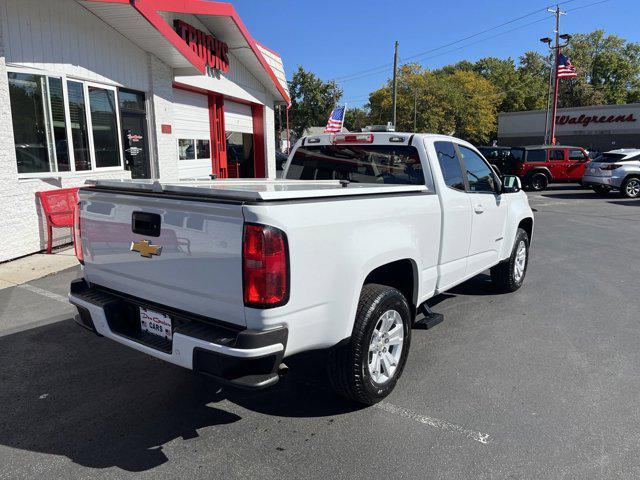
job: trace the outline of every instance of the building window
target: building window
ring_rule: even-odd
[[[197,160],[211,159],[210,146],[210,140],[206,139],[178,139],[178,148],[179,160],[192,160],[199,159]]]
[[[62,76],[47,76],[20,70],[10,70],[8,74],[11,107],[18,173],[25,176],[45,176],[49,173],[83,171],[105,168],[122,168],[122,159],[119,129],[120,122],[116,99],[116,90],[110,87],[69,80]]]
[[[10,72],[8,75],[15,146],[17,161],[18,173],[52,172],[56,170],[49,147],[50,143],[49,138],[52,134],[50,119],[48,113],[48,94],[46,76]]]
[[[209,159],[211,158],[210,151],[210,141],[208,140],[197,140],[197,158],[202,159]]]
[[[55,149],[55,156],[58,171],[70,171],[71,169],[67,136],[67,124],[65,114],[64,97],[62,79],[48,76],[49,96],[51,115],[51,119]]]
[[[67,83],[71,130],[73,152],[76,171],[91,170],[91,163],[88,139],[88,133],[83,84],[78,82],[68,81]]]
[[[191,160],[195,159],[195,155],[194,140],[192,139],[178,139],[178,146],[179,160]]]
[[[88,91],[91,114],[92,129],[96,168],[109,167],[115,167],[121,165],[115,100],[115,91],[89,86]]]

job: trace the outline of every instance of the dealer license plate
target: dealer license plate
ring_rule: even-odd
[[[161,313],[151,310],[143,308],[140,308],[140,319],[142,331],[148,332],[148,333],[162,337],[168,340],[172,340],[172,323],[170,317]]]

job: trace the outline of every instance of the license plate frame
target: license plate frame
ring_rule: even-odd
[[[144,307],[139,307],[139,314],[141,331],[153,335],[163,338],[168,341],[172,341],[173,333],[173,322],[170,316]]]

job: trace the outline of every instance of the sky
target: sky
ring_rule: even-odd
[[[342,103],[357,107],[367,102],[368,94],[379,87],[391,76],[394,42],[399,41],[399,62],[422,53],[414,60],[431,69],[463,60],[473,61],[488,56],[516,59],[527,50],[545,51],[547,47],[539,42],[539,38],[553,35],[554,17],[545,11],[546,7],[556,5],[544,0],[446,0],[441,2],[412,0],[335,1],[279,0],[230,0],[254,38],[282,55],[288,80],[299,64],[324,80],[337,79],[344,92]],[[561,33],[585,33],[600,28],[631,41],[640,42],[640,0],[563,0],[559,6],[568,13],[561,17]],[[489,29],[491,30],[463,41],[458,41]],[[381,67],[371,72],[365,71]],[[498,28],[492,28],[510,22]]]

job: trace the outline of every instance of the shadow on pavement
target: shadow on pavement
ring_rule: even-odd
[[[6,336],[0,338],[0,444],[16,449],[66,456],[74,462],[83,466],[97,468],[117,467],[130,472],[146,471],[169,461],[162,448],[164,444],[180,437],[184,440],[199,437],[198,429],[220,426],[238,421],[241,417],[216,406],[216,402],[227,399],[247,409],[273,416],[325,416],[351,411],[360,407],[337,397],[328,389],[309,388],[308,376],[325,369],[317,359],[303,358],[295,359],[297,378],[290,375],[273,389],[257,392],[225,391],[209,379],[121,346],[110,340],[98,337],[81,329],[70,319]]]
[[[608,196],[601,195],[596,193],[592,191],[582,190],[577,191],[573,191],[564,193],[544,193],[539,196],[543,197],[561,199],[606,199]],[[609,195],[615,195],[614,193]]]
[[[640,206],[640,199],[627,199],[623,200],[613,201],[608,201],[607,203],[616,205],[629,206],[633,206],[637,207]]]

